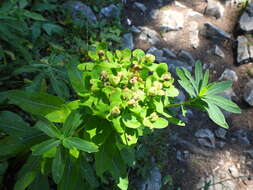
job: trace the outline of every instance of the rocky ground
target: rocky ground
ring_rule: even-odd
[[[155,190],[161,187],[161,176],[169,175],[173,176],[174,184],[184,190],[192,190],[203,189],[209,185],[211,190],[253,190],[253,184],[253,108],[253,40],[253,2],[245,10],[242,3],[239,7],[240,1],[222,0],[186,0],[170,1],[154,0],[132,1],[128,0],[125,7],[125,22],[131,32],[124,36],[124,46],[130,48],[141,48],[156,56],[156,62],[167,62],[173,74],[176,67],[185,67],[191,71],[194,66],[196,60],[202,60],[204,69],[210,68],[212,80],[233,80],[233,88],[222,95],[238,103],[242,109],[242,114],[238,115],[225,113],[231,129],[227,130],[218,127],[208,119],[206,115],[195,110],[190,110],[186,118],[187,126],[183,128],[173,126],[168,129],[168,143],[172,145],[168,153],[168,166],[160,171],[156,166],[152,172],[150,179],[141,185],[139,189],[148,190]],[[181,91],[180,101],[185,100],[185,95]]]

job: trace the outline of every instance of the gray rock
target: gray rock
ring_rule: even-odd
[[[100,14],[99,12],[100,17],[111,18],[119,18],[121,13],[120,8],[113,4],[110,5],[101,9]]]
[[[184,16],[182,12],[173,10],[163,10],[165,11],[161,11],[160,24],[161,31],[162,30],[167,32],[169,31],[173,31],[182,29],[184,26]]]
[[[169,58],[165,61],[163,62],[166,62],[168,64],[169,70],[175,77],[176,75],[176,68],[185,68],[190,72],[192,72],[192,66],[191,66],[184,62],[176,59],[171,59]]]
[[[189,42],[192,47],[195,48],[199,47],[200,39],[199,41],[199,36],[198,23],[194,21],[192,21],[191,23],[190,21],[189,28]]]
[[[151,13],[149,14],[152,19],[154,20],[158,18],[159,12],[157,9],[153,9],[149,12]]]
[[[164,54],[167,58],[171,58],[175,59],[176,57],[176,56],[171,50],[167,48],[163,48]]]
[[[247,153],[252,160],[253,158],[253,149],[245,151],[245,153]]]
[[[97,19],[94,13],[91,8],[86,5],[83,3],[79,1],[72,1],[74,2],[69,2],[64,5],[70,10],[73,19],[75,20],[79,20],[85,18],[84,21],[87,19],[90,22],[97,22]]]
[[[204,24],[205,26],[205,36],[208,38],[218,42],[221,41],[227,40],[231,39],[231,35],[226,32],[222,30],[210,23],[206,23]]]
[[[209,16],[213,16],[214,17],[217,19],[223,16],[224,12],[224,8],[221,4],[221,3],[216,1],[210,0],[208,1],[208,5],[205,10],[205,15]]]
[[[139,36],[139,39],[142,40],[147,41],[152,45],[154,45],[160,42],[160,36],[156,31],[151,29],[147,27],[140,27],[140,28],[142,31]]]
[[[156,62],[159,62],[157,63],[162,62],[167,60],[165,59],[167,58],[163,57],[163,50],[160,50],[155,47],[150,47],[152,48],[148,49],[147,53],[150,54],[154,55],[156,59]]]
[[[133,36],[132,33],[127,33],[123,35],[122,42],[122,47],[123,49],[127,48],[131,50],[135,49],[134,48]]]
[[[143,3],[136,2],[133,4],[135,8],[137,8],[143,12],[146,12],[147,8]]]
[[[220,148],[222,148],[227,144],[223,141],[217,141],[217,146]]]
[[[143,182],[139,185],[138,190],[160,190],[162,185],[162,177],[160,171],[158,167],[153,167],[150,172],[150,175],[148,179]]]
[[[215,136],[222,139],[226,139],[225,136],[226,138],[227,131],[226,130],[222,128],[217,128],[219,129],[215,130]]]
[[[180,50],[180,53],[179,51],[178,56],[179,60],[181,60],[187,63],[192,66],[194,66],[196,61],[195,60],[191,54],[190,52],[184,50]]]
[[[253,79],[251,79],[246,85],[245,89],[244,90],[244,100],[251,106],[253,106]]]
[[[200,129],[195,132],[195,137],[199,138],[198,139],[199,144],[212,148],[215,148],[215,139],[214,135],[212,131],[206,128],[202,129]]]
[[[141,31],[138,27],[134,26],[132,26],[128,29],[131,31],[135,33],[141,33]]]
[[[187,8],[187,6],[186,6],[181,3],[177,1],[174,2],[174,3],[176,7],[183,8]]]
[[[219,79],[220,80],[229,80],[234,82],[238,81],[238,77],[235,71],[234,71],[230,69],[225,69],[225,71],[224,71]]]
[[[180,115],[178,116],[180,120],[184,122],[185,123],[189,123],[190,118],[193,116],[193,112],[189,109],[188,109],[184,117],[182,114],[178,114]]]
[[[240,29],[246,32],[252,32],[253,30],[253,3],[250,3],[242,15],[239,21],[239,25]]]
[[[189,9],[187,13],[187,17],[188,16],[196,18],[202,18],[203,16],[204,15],[191,9]]]
[[[249,46],[248,45],[249,43],[247,38],[243,36],[238,36],[237,41],[237,63],[240,64],[248,63],[250,61],[251,55],[250,55],[248,50]]]
[[[239,129],[241,130],[236,130],[233,135],[235,136],[237,140],[240,144],[248,146],[249,144],[250,146],[250,141],[248,137],[248,132],[244,130],[243,130]]]
[[[224,53],[217,44],[216,46],[215,44],[214,53],[214,54],[222,58],[225,58],[225,54]]]

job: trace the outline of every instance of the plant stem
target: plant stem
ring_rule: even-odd
[[[191,99],[187,101],[173,104],[171,104],[165,107],[168,108],[181,106],[184,105],[182,106],[188,105],[194,102],[200,98],[198,97]]]

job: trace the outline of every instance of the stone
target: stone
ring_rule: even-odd
[[[134,33],[141,33],[141,31],[138,27],[134,26],[132,26],[128,29]]]
[[[190,52],[184,50],[180,50],[180,53],[179,51],[178,56],[179,60],[181,60],[187,63],[188,63],[188,65],[194,66],[196,61],[195,60],[191,54]]]
[[[246,85],[245,89],[244,90],[244,96],[243,96],[245,101],[251,106],[253,106],[253,79],[251,79]]]
[[[248,46],[249,44],[248,39],[244,36],[238,36],[237,39],[237,63],[240,64],[248,63],[250,61],[251,57],[249,50],[248,51],[249,46]]]
[[[162,185],[162,178],[161,173],[158,167],[153,167],[150,172],[150,175],[147,180],[143,181],[140,185],[137,186],[140,186],[136,189],[141,190],[160,190]]]
[[[217,141],[217,143],[216,143],[219,148],[225,148],[223,147],[227,144],[223,141]]]
[[[119,18],[121,13],[120,8],[113,4],[110,5],[101,9],[99,15],[102,19],[103,17],[106,18]]]
[[[208,0],[208,4],[205,10],[205,15],[210,16],[212,16],[216,18],[217,19],[221,18],[224,14],[224,8],[221,4],[221,3],[216,1],[210,0]]]
[[[212,148],[215,148],[215,139],[214,135],[212,131],[206,128],[202,128],[204,129],[200,129],[195,132],[195,137],[199,138],[198,139],[199,144]]]
[[[251,3],[250,3],[240,18],[239,23],[239,27],[242,31],[247,32],[252,32],[253,30],[253,2]]]
[[[183,8],[188,8],[186,6],[181,3],[177,1],[174,2],[174,3],[176,7]]]
[[[235,82],[239,81],[238,80],[238,77],[235,71],[234,71],[230,69],[225,69],[221,76],[220,76],[219,80],[229,80]]]
[[[249,144],[250,146],[250,141],[248,137],[248,132],[244,130],[240,129],[241,130],[236,130],[233,135],[234,137],[235,135],[236,139],[240,144],[248,146]]]
[[[191,9],[189,9],[187,13],[187,17],[188,16],[196,18],[202,18],[203,16],[204,15],[200,13]]]
[[[245,153],[247,153],[252,160],[253,158],[253,149],[245,151]]]
[[[214,53],[215,55],[221,57],[221,58],[225,58],[225,54],[224,53],[217,44],[216,46],[215,44]]]
[[[173,31],[182,29],[184,26],[184,16],[182,12],[174,10],[163,10],[162,12],[161,10],[160,21],[160,26],[161,30],[166,31]]]
[[[222,128],[217,128],[219,129],[215,130],[215,136],[222,139],[226,139],[225,136],[226,138],[227,131],[226,130]]]
[[[194,21],[192,21],[191,23],[190,21],[189,28],[189,41],[190,45],[194,48],[198,48],[199,47],[200,39],[199,41],[199,36],[198,23]]]
[[[204,32],[206,37],[213,40],[218,42],[227,40],[231,39],[231,35],[224,31],[220,29],[216,26],[210,23],[205,23],[204,26],[205,26],[205,30]]]
[[[127,33],[123,35],[122,42],[122,47],[123,49],[127,48],[131,50],[135,49],[134,48],[133,36],[132,33]]]
[[[142,31],[139,36],[139,39],[142,40],[147,41],[152,45],[154,45],[160,42],[160,36],[156,31],[151,29],[147,27],[140,27],[141,31]]]
[[[190,119],[193,115],[193,112],[189,109],[188,109],[184,117],[183,114],[179,114],[179,116],[178,116],[180,120],[184,122],[185,123],[189,123]]]
[[[138,2],[136,2],[133,4],[135,8],[137,8],[143,12],[146,12],[147,11],[147,7],[142,3]]]
[[[159,12],[157,9],[153,9],[149,12],[151,13],[149,14],[152,19],[154,20],[158,18]]]
[[[162,62],[166,60],[165,56],[164,58],[163,55],[163,50],[160,50],[155,47],[151,47],[151,49],[150,47],[146,53],[154,55],[156,59],[154,60],[159,63],[160,62]]]
[[[169,73],[170,72],[174,75],[172,76],[176,76],[176,68],[185,68],[190,72],[192,72],[192,66],[191,66],[186,63],[182,61],[181,60],[168,58],[166,61],[163,61],[168,64],[169,69]]]
[[[74,2],[69,2],[64,5],[70,10],[73,19],[76,20],[84,20],[85,22],[86,18],[89,22],[93,22],[93,23],[97,22],[97,19],[94,13],[91,8],[86,5],[83,3],[79,1],[72,1]]]
[[[168,58],[174,58],[175,60],[176,56],[171,50],[167,48],[163,48],[164,55]]]

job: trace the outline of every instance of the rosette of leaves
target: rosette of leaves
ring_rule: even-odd
[[[78,96],[75,100],[67,101],[59,97],[42,92],[38,93],[14,90],[7,93],[10,104],[16,105],[31,115],[35,124],[31,126],[16,114],[9,112],[0,112],[0,129],[6,135],[0,142],[1,150],[7,150],[0,153],[1,160],[16,157],[16,159],[23,158],[24,153],[30,155],[21,169],[16,176],[17,181],[14,189],[50,189],[48,180],[52,179],[59,189],[94,189],[103,187],[114,179],[118,187],[123,190],[128,188],[128,175],[127,166],[133,166],[135,158],[134,147],[139,137],[155,129],[164,128],[170,124],[184,125],[181,121],[173,117],[165,108],[170,107],[191,105],[207,111],[212,119],[219,124],[225,124],[214,118],[221,112],[214,113],[218,104],[212,103],[211,98],[217,99],[216,95],[228,87],[228,83],[214,83],[208,84],[208,71],[202,76],[201,66],[197,63],[195,80],[186,70],[178,70],[181,84],[190,95],[190,100],[182,103],[173,104],[174,99],[179,93],[173,84],[174,80],[168,71],[168,67],[166,63],[154,64],[155,57],[138,49],[132,52],[128,49],[118,50],[114,53],[102,49],[88,52],[90,60],[82,64],[76,59],[72,57],[67,65],[68,75],[73,88]],[[239,108],[234,104],[226,101],[228,111],[237,112]]]

